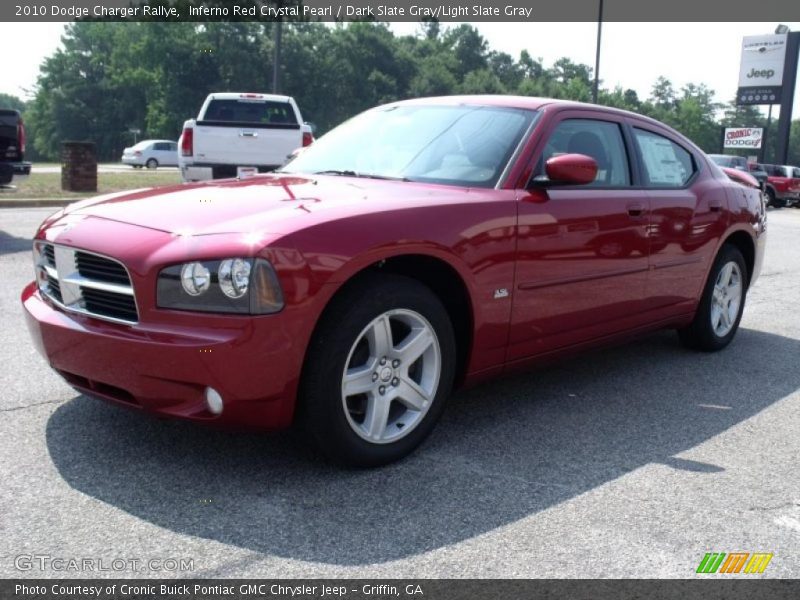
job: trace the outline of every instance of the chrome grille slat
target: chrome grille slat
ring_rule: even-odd
[[[138,323],[138,310],[133,289],[127,269],[119,261],[90,252],[36,240],[34,244],[34,253],[36,258],[37,278],[40,291],[62,309],[118,323],[133,324]]]

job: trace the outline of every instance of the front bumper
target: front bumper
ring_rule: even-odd
[[[32,166],[30,162],[18,162],[8,163],[0,162],[0,185],[6,185],[12,183],[17,183],[27,178],[30,174]]]
[[[61,376],[79,392],[139,411],[240,429],[261,430],[279,429],[288,426],[292,421],[299,372],[296,353],[291,337],[279,325],[280,316],[215,318],[214,327],[202,325],[203,316],[198,314],[196,326],[134,326],[118,325],[86,316],[62,312],[41,296],[35,284],[31,283],[24,289],[21,297],[29,330],[38,350]],[[211,386],[222,396],[225,404],[221,414],[215,416],[206,407],[204,391]]]

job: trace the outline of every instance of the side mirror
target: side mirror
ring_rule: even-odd
[[[545,164],[545,171],[550,184],[584,185],[591,183],[596,180],[598,169],[597,162],[592,158],[588,156],[580,154],[562,154],[564,155],[555,156],[547,160]]]

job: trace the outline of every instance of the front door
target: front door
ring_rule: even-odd
[[[631,142],[621,120],[613,117],[592,118],[580,111],[571,111],[561,115],[544,136],[545,141],[535,152],[534,184],[520,194],[518,205],[518,247],[508,360],[513,361],[604,336],[631,327],[640,322],[644,311],[648,266],[648,233],[650,201],[646,191],[632,187]],[[544,175],[544,163],[553,156],[566,153],[585,154],[598,163],[598,176],[593,183],[582,186],[560,186],[539,182]]]

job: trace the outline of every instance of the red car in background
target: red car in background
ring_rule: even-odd
[[[736,333],[748,289],[760,272],[766,235],[764,206],[758,189],[731,180],[690,141],[663,124],[629,112],[578,103],[522,97],[474,96],[403,101],[372,109],[337,127],[274,174],[135,192],[79,202],[46,219],[34,238],[35,280],[23,290],[22,299],[33,341],[55,370],[79,392],[145,412],[223,425],[275,430],[299,421],[325,454],[346,463],[365,466],[385,464],[408,454],[431,432],[452,389],[556,356],[657,329],[675,328],[686,346],[712,352],[725,347]]]
[[[783,165],[764,164],[762,167],[766,172],[768,177],[765,186],[765,193],[768,199],[768,204],[777,207],[800,205],[800,168],[791,166]]]

